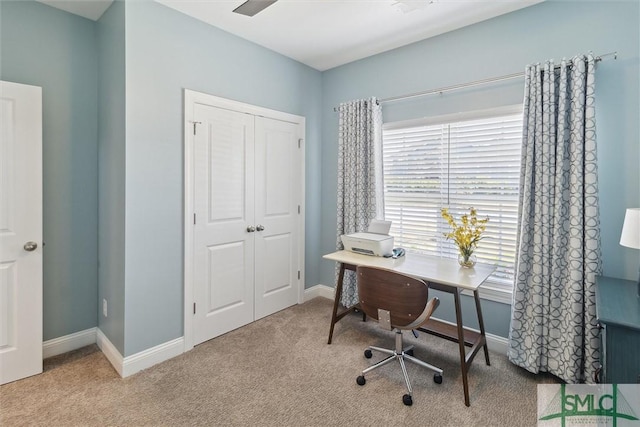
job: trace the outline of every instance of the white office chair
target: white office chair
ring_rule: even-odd
[[[387,358],[363,370],[361,375],[357,377],[357,383],[362,386],[366,383],[365,374],[395,360],[399,362],[405,380],[408,393],[403,396],[403,403],[408,406],[412,405],[412,389],[405,365],[405,360],[434,371],[434,382],[442,384],[442,370],[419,359],[413,357],[413,347],[403,348],[402,330],[413,330],[425,324],[439,304],[439,298],[428,299],[428,285],[423,281],[394,271],[373,267],[357,266],[357,283],[360,307],[366,315],[376,320],[383,329],[395,331],[395,349],[388,349],[370,346],[363,352],[366,358],[372,358],[372,350],[387,354]]]

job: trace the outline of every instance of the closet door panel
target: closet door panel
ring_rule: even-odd
[[[256,259],[255,308],[256,320],[297,303],[298,257],[299,225],[300,217],[298,210],[301,200],[301,152],[298,141],[301,137],[301,126],[290,122],[260,117],[256,117],[256,161],[255,165],[256,191],[255,205],[256,223],[260,231],[256,231]]]
[[[200,122],[194,141],[194,198],[195,202],[194,233],[194,299],[196,303],[194,318],[194,344],[200,343],[249,323],[254,320],[254,262],[255,244],[254,233],[248,231],[246,227],[255,224],[254,209],[254,121],[253,116],[207,105],[199,104],[194,109],[196,122]]]

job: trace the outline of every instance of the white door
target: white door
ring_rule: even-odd
[[[194,272],[194,345],[249,323],[254,319],[254,233],[246,229],[255,225],[254,208],[254,117],[249,115],[198,103],[194,108],[194,121],[199,122],[194,140],[194,206],[195,210],[193,242]]]
[[[42,222],[42,88],[0,81],[0,289],[0,385],[42,372]]]
[[[255,173],[256,190],[255,207],[256,232],[255,269],[255,320],[298,303],[298,280],[299,208],[301,193],[301,160],[299,144],[301,128],[299,124],[262,117],[256,117],[255,134],[256,138]]]

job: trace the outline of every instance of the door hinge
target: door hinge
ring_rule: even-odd
[[[195,226],[196,222],[196,215],[194,212],[193,217],[193,223]]]
[[[302,213],[301,212],[301,207],[302,206],[298,205],[298,214]]]
[[[196,135],[196,126],[197,124],[201,124],[201,122],[197,121],[193,121],[191,122],[193,125],[193,135]]]
[[[302,145],[303,139],[301,138],[299,139],[298,140],[298,147],[301,148],[301,143]]]
[[[194,301],[193,306],[193,314],[196,314],[196,304]]]
[[[300,270],[298,270],[297,275],[298,276],[298,280],[300,280],[301,276],[301,274]]]

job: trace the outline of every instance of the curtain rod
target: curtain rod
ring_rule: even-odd
[[[381,103],[385,103],[408,99],[439,93],[437,94],[475,86],[477,86],[502,81],[523,77],[525,72],[520,72],[512,74],[465,83],[430,90],[421,92],[382,99],[377,102]],[[617,59],[617,51],[612,52],[596,56],[595,59],[596,62],[602,61],[606,57],[613,56],[613,59]],[[338,107],[334,107],[334,111],[338,111]]]

